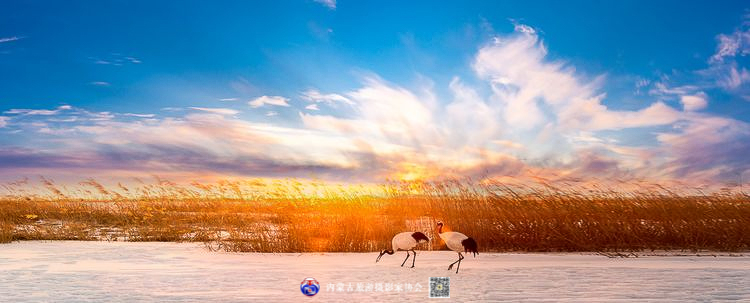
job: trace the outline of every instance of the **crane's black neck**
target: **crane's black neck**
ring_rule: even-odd
[[[387,253],[390,255],[394,254],[394,250],[382,250],[379,255],[377,259],[376,258],[376,263],[380,260],[383,255]]]

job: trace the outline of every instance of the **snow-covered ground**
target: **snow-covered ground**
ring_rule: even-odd
[[[377,253],[273,254],[209,252],[201,244],[152,243],[62,242],[19,242],[0,245],[0,302],[81,301],[122,302],[148,301],[153,302],[197,301],[252,302],[377,302],[428,301],[429,277],[450,277],[450,301],[594,301],[653,301],[666,302],[733,300],[750,301],[750,256],[693,257],[685,256],[622,258],[613,259],[590,254],[481,254],[476,258],[466,257],[458,275],[446,267],[457,258],[454,252],[419,252],[415,268],[399,267],[405,256],[404,252],[385,256],[376,264]],[[320,282],[322,290],[315,297],[306,297],[299,291],[300,281],[310,276]]]

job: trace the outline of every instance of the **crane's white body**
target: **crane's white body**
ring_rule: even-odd
[[[401,250],[408,251],[412,250],[419,244],[412,235],[415,233],[413,232],[403,232],[394,236],[392,240],[392,250],[395,251]]]
[[[428,242],[429,240],[423,233],[419,232],[403,232],[396,235],[392,238],[392,250],[384,250],[380,252],[380,254],[376,260],[376,264],[380,259],[385,254],[393,255],[395,251],[406,251],[407,255],[401,266],[403,266],[410,256],[409,251],[414,253],[412,268],[414,267],[414,263],[416,258],[416,251],[413,249],[421,242]]]
[[[465,248],[461,242],[469,238],[465,235],[458,232],[444,232],[439,234],[440,238],[445,242],[447,247],[451,250],[457,252],[463,252]]]
[[[448,270],[451,270],[454,264],[458,263],[456,272],[457,274],[460,267],[461,262],[464,258],[462,252],[470,253],[474,254],[475,257],[478,252],[477,249],[477,244],[475,240],[461,233],[457,232],[442,232],[443,223],[439,220],[437,223],[438,228],[437,232],[440,237],[446,244],[449,249],[458,253],[459,259],[448,266]]]

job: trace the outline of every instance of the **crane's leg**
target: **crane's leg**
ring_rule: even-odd
[[[415,267],[414,262],[415,264],[416,255],[416,251],[414,250],[412,250],[413,254],[412,260],[413,258],[413,263],[411,268],[414,268]]]
[[[409,256],[409,251],[406,251],[407,255],[407,256],[404,261],[403,261],[401,266],[403,267],[403,266],[408,259],[410,255]]]
[[[454,264],[455,265],[457,263],[459,264],[458,266],[460,267],[460,262],[463,258],[462,254],[459,252],[458,251],[459,258],[458,260],[449,265],[448,270],[451,270]],[[458,269],[457,267],[457,271],[458,273]]]
[[[463,256],[459,251],[459,258],[460,256],[458,263],[456,272],[457,274],[460,267],[461,261],[462,260],[465,258]]]
[[[459,260],[458,260],[454,262],[449,265],[448,270],[451,270],[453,266],[454,265],[458,262],[460,261],[460,256],[461,256],[459,252]]]

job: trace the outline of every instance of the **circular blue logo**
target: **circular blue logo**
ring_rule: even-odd
[[[318,282],[313,278],[307,278],[301,282],[301,284],[300,289],[303,294],[307,296],[312,296],[316,295],[319,291],[320,290],[320,286]]]

